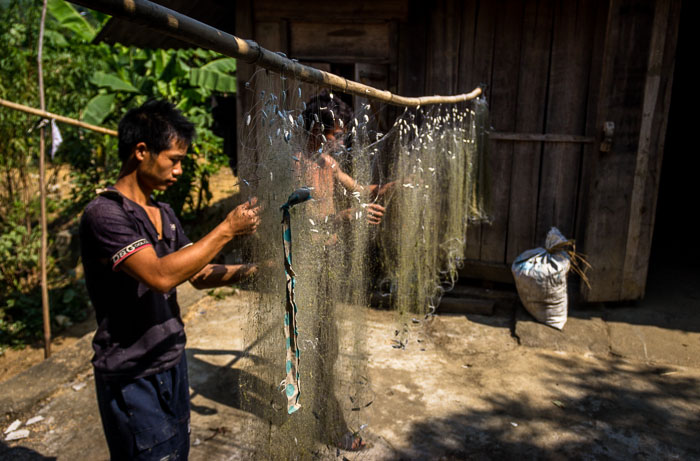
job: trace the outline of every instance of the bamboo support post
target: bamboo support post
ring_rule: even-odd
[[[93,131],[113,136],[117,136],[117,131],[98,126],[85,123],[81,121],[49,112],[13,102],[0,98],[0,106],[3,106],[30,114],[49,119],[53,119],[60,122],[76,126]]]
[[[304,65],[281,54],[265,49],[252,40],[244,40],[170,9],[146,0],[71,0],[74,3],[137,23],[202,48],[209,49],[230,57],[274,71],[286,76],[292,76],[301,81],[326,86],[342,92],[399,106],[415,106],[445,103],[446,104],[462,102],[477,98],[482,92],[481,87],[465,94],[446,96],[405,97],[382,90]]]
[[[42,307],[45,359],[51,356],[51,336],[50,311],[48,291],[47,268],[47,236],[48,232],[47,227],[45,169],[45,128],[42,124],[40,128],[39,178],[40,186],[41,230],[40,264],[41,276]],[[42,60],[44,30],[47,7],[47,0],[44,0],[40,23],[37,58],[40,107],[43,112],[45,108]]]

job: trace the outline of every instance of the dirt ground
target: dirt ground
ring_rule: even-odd
[[[697,459],[700,455],[696,439],[700,421],[700,333],[696,315],[687,314],[696,305],[700,288],[686,288],[658,319],[659,301],[651,294],[646,304],[597,315],[595,311],[574,313],[562,333],[536,324],[524,315],[440,315],[428,323],[410,324],[409,342],[405,350],[391,347],[395,329],[402,322],[391,312],[370,309],[365,312],[365,332],[370,341],[369,378],[376,399],[363,415],[368,426],[362,433],[371,446],[357,454],[319,445],[316,454],[300,455],[299,459],[485,459]],[[190,305],[186,313],[192,406],[191,460],[250,459],[256,446],[251,428],[258,425],[257,415],[241,410],[237,390],[248,346],[242,331],[250,315],[251,293],[243,292],[220,300],[207,295]],[[0,443],[0,459],[108,459],[97,411],[90,367],[83,365],[24,411],[12,413],[0,405],[4,417],[3,430],[16,418],[23,422],[39,414],[44,420],[31,426],[29,438]],[[694,364],[674,352],[676,347],[686,350],[695,358]],[[0,392],[13,392],[13,379],[1,385]],[[89,349],[89,341],[80,341],[75,345]],[[593,342],[589,338],[600,333],[606,335]],[[643,337],[649,341],[635,345]]]
[[[36,343],[32,345],[17,349],[7,348],[0,355],[0,383],[8,380],[44,360],[44,347],[43,343]],[[91,312],[87,319],[83,321],[70,326],[58,332],[54,332],[51,343],[51,352],[54,354],[74,345],[82,336],[94,330],[95,325],[94,312]]]

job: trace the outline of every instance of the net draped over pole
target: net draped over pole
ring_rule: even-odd
[[[376,108],[364,103],[353,110],[343,106],[340,96],[318,87],[311,88],[296,79],[259,69],[244,87],[253,101],[251,111],[243,115],[244,134],[239,147],[239,187],[242,200],[257,196],[263,210],[257,234],[246,242],[245,254],[269,267],[252,284],[256,295],[246,327],[245,343],[255,343],[250,359],[240,362],[245,370],[240,381],[242,408],[261,417],[257,428],[256,456],[267,459],[288,459],[332,455],[337,447],[356,447],[372,425],[375,396],[367,361],[370,356],[368,338],[376,333],[371,330],[371,299],[378,297],[395,312],[398,333],[385,339],[386,346],[413,353],[421,346],[405,334],[403,324],[413,324],[412,317],[427,324],[443,293],[454,284],[465,250],[467,225],[476,220],[487,220],[486,131],[489,114],[484,100],[408,109],[385,131],[380,131]],[[279,204],[300,187],[308,187],[313,198],[302,206],[289,209],[289,226],[294,229],[294,293],[298,309],[295,316],[296,328],[279,328],[288,306],[289,273],[279,259],[287,242],[279,239]],[[290,370],[304,386],[300,401],[286,386]],[[298,368],[287,366],[291,349],[286,347],[287,336],[299,352],[303,362]],[[380,225],[370,223],[372,206],[379,205],[386,210]],[[302,406],[288,417],[291,399]],[[278,386],[282,370],[287,372],[284,386]],[[278,334],[264,335],[272,327]]]
[[[256,416],[249,429],[256,440],[252,457],[259,459],[312,459],[335,458],[338,449],[359,448],[371,430],[375,404],[368,340],[408,353],[420,353],[406,323],[428,324],[443,293],[453,285],[464,256],[468,224],[487,219],[487,142],[488,110],[479,87],[466,95],[403,97],[315,69],[146,0],[80,0],[75,3],[132,21],[185,41],[258,66],[250,81],[239,83],[240,91],[251,92],[252,108],[242,116],[243,131],[238,148],[240,199],[259,198],[262,222],[256,234],[245,241],[244,253],[262,266],[251,287],[254,295],[244,332],[250,353],[238,363],[240,408]],[[307,187],[313,198],[302,206],[287,210],[284,225],[295,229],[294,269],[278,259],[292,240],[279,239],[279,207],[293,191]],[[371,303],[377,297],[394,311],[397,330],[382,342],[375,337],[387,333],[374,330]],[[387,105],[407,107],[390,127],[381,128],[377,116]],[[356,95],[378,103],[349,109],[333,91]],[[303,405],[297,408],[298,387],[289,393],[287,384],[304,383]],[[282,369],[286,370],[285,386],[278,386]],[[295,313],[280,329],[284,314]],[[289,357],[293,359],[303,356],[303,367]],[[290,284],[295,298],[288,298]]]

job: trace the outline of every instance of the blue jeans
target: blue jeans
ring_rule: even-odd
[[[155,460],[162,461],[187,460],[189,449],[189,392],[186,356],[184,351],[180,362],[172,368],[157,374],[138,379],[124,380],[107,380],[99,372],[95,372],[95,380],[98,404],[106,438],[112,460]]]

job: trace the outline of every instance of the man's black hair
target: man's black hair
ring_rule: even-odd
[[[342,120],[344,126],[348,126],[353,115],[353,112],[350,106],[335,95],[332,99],[330,93],[325,89],[309,100],[303,114],[305,129],[310,132],[312,123],[315,121],[314,114],[319,118],[316,124],[323,123],[323,131],[334,129],[337,120]]]
[[[189,146],[195,136],[194,124],[187,119],[172,103],[164,100],[150,100],[139,107],[129,110],[121,120],[118,127],[118,153],[122,162],[127,162],[135,146],[140,142],[144,142],[151,153],[156,154],[169,148],[173,139]]]

